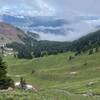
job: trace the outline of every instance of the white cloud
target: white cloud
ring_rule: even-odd
[[[10,10],[14,13],[16,13],[17,11],[17,14],[19,9],[19,13],[33,15],[33,16],[36,15],[41,15],[44,16],[42,15],[46,16],[44,15],[48,16],[57,14],[56,15],[56,16],[60,16],[65,17],[73,15],[71,16],[73,16],[81,14],[94,15],[100,15],[100,0],[0,0],[0,10],[5,9],[5,8]]]
[[[66,30],[66,35],[64,36],[59,35],[57,36],[53,35],[49,33],[47,34],[43,33],[39,34],[41,35],[41,39],[58,40],[62,40],[60,41],[67,40],[72,40],[80,37],[87,34],[89,32],[94,30],[96,25],[100,25],[100,19],[98,20],[87,20],[88,18],[82,21],[82,19],[79,20],[80,16],[99,16],[100,14],[100,0],[0,0],[0,14],[9,13],[7,14],[13,15],[21,15],[22,19],[23,17],[23,15],[36,16],[56,16],[58,18],[60,17],[70,21],[71,23],[72,24],[64,28],[66,29],[68,28],[72,28],[75,29],[75,32],[69,32],[69,35]],[[49,29],[52,29],[54,27],[49,27]],[[45,27],[40,27],[43,29],[45,29]],[[54,28],[56,29],[55,26]],[[21,16],[17,16],[19,17]]]
[[[38,7],[41,9],[39,9],[41,14],[39,15],[45,16],[43,15],[47,16],[50,16],[55,14],[55,9],[52,7],[47,3],[42,0],[37,0]]]
[[[31,1],[27,0],[10,0],[11,3],[7,3],[9,2],[9,0],[3,1],[0,0],[0,4],[1,2],[0,6],[1,10],[0,8],[0,14],[5,13],[9,13],[15,15],[22,15],[37,16],[54,16],[55,14],[55,9],[50,5],[42,0],[29,0]]]

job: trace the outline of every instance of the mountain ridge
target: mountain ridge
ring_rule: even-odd
[[[12,25],[4,22],[0,22],[0,44],[3,44],[15,42],[23,43],[22,38],[25,38],[26,37],[25,32],[16,27],[15,27]]]

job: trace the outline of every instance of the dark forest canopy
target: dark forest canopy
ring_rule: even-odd
[[[31,59],[33,57],[40,57],[46,55],[52,55],[52,54],[54,55],[60,53],[66,52],[69,51],[73,51],[78,53],[83,52],[84,52],[90,49],[99,47],[100,45],[100,31],[96,31],[96,32],[91,33],[86,36],[83,37],[79,39],[72,42],[63,42],[47,41],[38,41],[30,37],[26,37],[28,38],[24,39],[24,43],[26,44],[22,44],[16,43],[9,44],[6,46],[14,48],[14,50],[18,52],[18,57],[21,58],[26,58]]]

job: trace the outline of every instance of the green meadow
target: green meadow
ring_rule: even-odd
[[[100,100],[100,53],[95,53],[91,55],[89,55],[86,53],[79,56],[75,56],[72,60],[68,61],[69,56],[74,56],[74,53],[70,52],[66,53],[64,53],[56,55],[47,56],[39,58],[35,58],[31,60],[19,59],[15,58],[12,56],[8,56],[4,58],[8,66],[8,75],[12,77],[16,83],[17,82],[20,81],[20,77],[24,77],[27,83],[31,84],[36,88],[38,89],[38,92],[24,91],[20,90],[16,90],[9,92],[0,92],[0,100],[44,100]]]

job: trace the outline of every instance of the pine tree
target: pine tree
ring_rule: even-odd
[[[72,55],[71,57],[70,55],[68,59],[69,61],[73,59]]]
[[[89,55],[93,54],[93,50],[92,48],[89,52]]]
[[[4,47],[1,47],[1,56],[4,56]]]
[[[8,87],[13,87],[14,86],[13,82],[14,83],[12,79],[11,78],[7,76],[7,70],[6,72],[7,67],[5,63],[5,61],[4,63],[1,57],[0,58],[0,89],[8,89]]]
[[[25,91],[26,87],[26,80],[22,77],[21,76],[20,81],[21,89],[24,89]]]
[[[99,50],[99,46],[97,45],[95,49],[95,52],[98,52]]]

